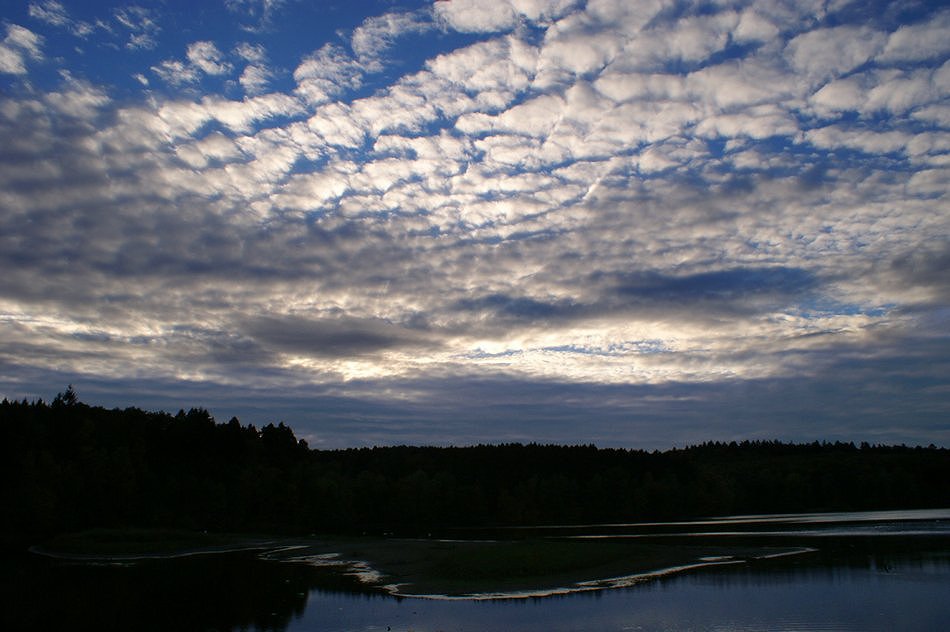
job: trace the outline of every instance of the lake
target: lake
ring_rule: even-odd
[[[563,538],[633,538],[660,541],[703,541],[755,543],[767,551],[776,546],[798,554],[749,560],[709,559],[704,567],[612,584],[628,587],[596,590],[575,586],[548,597],[496,599],[398,597],[368,588],[339,568],[317,568],[309,564],[273,561],[254,551],[165,559],[80,563],[32,555],[6,561],[0,575],[0,589],[4,595],[3,630],[161,630],[348,631],[673,630],[945,630],[950,615],[950,510],[737,517],[675,523],[567,526],[536,529]]]

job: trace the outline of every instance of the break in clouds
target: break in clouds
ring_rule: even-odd
[[[290,63],[273,45],[295,3],[230,2],[222,16],[235,21],[225,40],[218,29],[171,48],[161,8],[127,7],[84,22],[63,2],[30,2],[22,20],[0,24],[0,387],[4,396],[48,397],[72,381],[85,399],[110,405],[209,406],[216,415],[240,414],[243,421],[286,420],[317,446],[519,440],[654,446],[733,438],[845,439],[947,444],[948,412],[950,69],[950,10],[918,3],[762,2],[679,3],[623,0],[451,0],[392,8],[308,43]],[[141,62],[124,90],[81,67],[83,54],[51,51],[64,38],[75,50],[108,47]]]

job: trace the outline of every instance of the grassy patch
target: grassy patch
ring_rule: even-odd
[[[333,560],[362,562],[382,574],[381,585],[399,584],[401,594],[465,595],[569,588],[580,582],[647,573],[694,563],[712,557],[753,558],[766,552],[763,547],[749,543],[689,543],[618,538],[614,539],[531,538],[511,540],[440,540],[384,538],[332,538],[278,539],[239,535],[152,529],[97,529],[57,536],[37,549],[40,553],[82,560],[156,558],[259,548],[270,548],[269,559],[305,559],[310,556],[336,554]],[[346,572],[346,567],[337,566],[334,570]]]
[[[701,558],[715,556],[753,557],[762,553],[761,548],[711,545],[707,546],[671,545],[629,540],[531,539],[507,541],[453,541],[381,539],[324,541],[308,547],[312,554],[335,552],[343,559],[364,561],[384,575],[383,584],[402,584],[401,592],[407,594],[437,594],[456,595],[548,589],[570,587],[579,582],[645,573],[698,562]]]

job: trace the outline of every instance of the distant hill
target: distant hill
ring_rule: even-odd
[[[4,400],[0,405],[0,461],[2,468],[0,531],[10,541],[90,528],[154,527],[239,532],[306,533],[426,533],[450,527],[622,522],[752,513],[950,507],[950,450],[936,447],[875,446],[844,443],[787,444],[776,442],[711,443],[663,452],[574,446],[504,444],[467,447],[390,447],[325,451],[312,450],[283,423],[258,429],[234,419],[218,424],[204,408],[173,414],[135,409],[111,410],[82,404],[70,388],[51,403]]]

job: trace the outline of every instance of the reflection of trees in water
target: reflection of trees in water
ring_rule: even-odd
[[[24,558],[21,563],[0,568],[0,588],[8,605],[0,615],[0,628],[7,630],[145,630],[208,631],[255,630],[274,632],[285,630],[293,620],[303,615],[310,590],[317,588],[327,591],[357,592],[360,588],[352,578],[298,564],[268,562],[257,559],[255,554],[238,553],[140,562],[129,566],[73,564],[37,558]]]
[[[753,560],[741,565],[708,567],[687,575],[664,578],[661,582],[687,581],[726,587],[740,586],[751,589],[766,586],[781,586],[806,582],[821,584],[842,584],[871,575],[899,575],[905,579],[909,577],[945,577],[950,574],[950,554],[946,553],[947,538],[932,537],[885,538],[831,537],[810,541],[811,545],[821,547],[811,552],[793,556]]]

